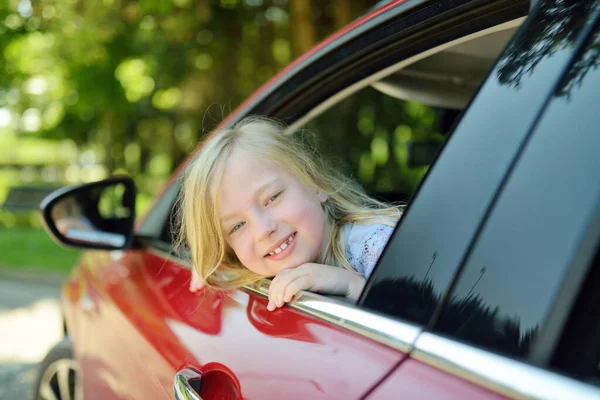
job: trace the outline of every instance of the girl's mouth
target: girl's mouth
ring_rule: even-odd
[[[280,260],[284,258],[289,255],[295,246],[296,240],[296,232],[291,235],[278,247],[265,255],[264,257],[273,260]]]

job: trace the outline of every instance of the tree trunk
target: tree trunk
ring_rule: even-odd
[[[316,41],[316,34],[311,15],[311,0],[295,0],[289,2],[290,12],[290,29],[292,37],[292,47],[295,58],[312,48]]]
[[[347,25],[351,22],[353,18],[353,14],[351,2],[346,0],[334,0],[335,21],[336,29],[340,29]]]

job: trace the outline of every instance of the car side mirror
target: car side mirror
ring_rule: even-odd
[[[54,240],[61,244],[69,247],[93,249],[118,250],[126,249],[132,246],[135,215],[135,208],[136,188],[132,179],[125,176],[116,176],[101,181],[58,189],[47,196],[43,199],[40,206],[46,230]]]

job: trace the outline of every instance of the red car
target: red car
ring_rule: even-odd
[[[180,186],[177,172],[145,216],[134,218],[135,184],[122,176],[53,193],[41,207],[50,233],[63,244],[87,249],[62,289],[67,337],[44,359],[35,391],[38,399],[262,399],[497,399],[501,398],[600,399],[600,178],[600,68],[600,0],[410,0],[385,3],[322,43],[271,80],[220,124],[222,128],[254,113],[287,121],[290,131],[305,128],[318,134],[321,151],[358,179],[374,195],[387,200],[407,200],[407,208],[358,302],[309,293],[273,313],[267,310],[267,290],[247,287],[229,293],[203,290],[195,294],[188,290],[192,270],[184,255],[171,251],[175,200]]]

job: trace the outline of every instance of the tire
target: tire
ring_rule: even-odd
[[[33,391],[33,400],[82,400],[82,395],[78,383],[78,364],[73,355],[73,348],[70,339],[65,339],[53,347],[46,356],[39,366],[38,372]]]

